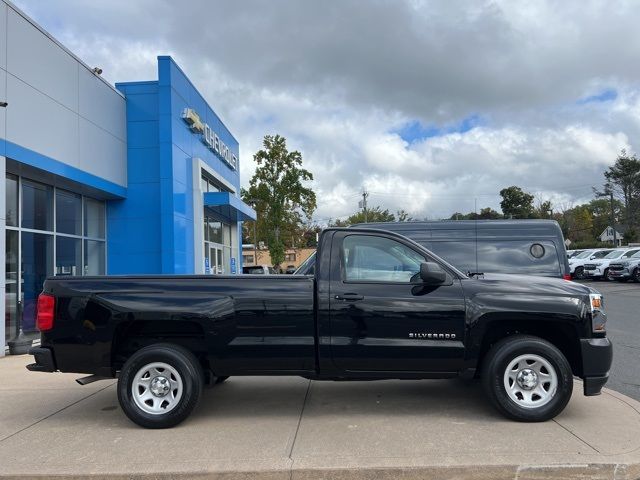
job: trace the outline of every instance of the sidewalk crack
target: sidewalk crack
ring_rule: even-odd
[[[577,439],[584,444],[595,451],[596,453],[600,454],[603,452],[601,452],[595,447],[577,435],[569,429],[560,423],[555,419],[551,420],[558,425]]]
[[[114,382],[86,396],[81,398],[74,402],[54,412],[19,430],[1,439],[0,438],[0,443],[1,443],[36,425],[65,410],[99,393],[115,384]]]
[[[296,428],[288,455],[288,459],[292,460],[292,453],[294,449],[297,438],[299,431],[302,419],[309,395],[311,387],[312,381],[313,380],[309,380],[309,382],[305,394],[302,406]],[[292,475],[294,470],[291,470]]]

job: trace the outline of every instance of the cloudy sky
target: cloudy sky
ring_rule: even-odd
[[[634,152],[640,148],[640,37],[640,9],[635,1],[480,1],[274,0],[266,1],[72,0],[14,0],[16,4],[88,64],[100,66],[109,82],[156,79],[156,56],[171,54],[240,141],[242,182],[246,185],[254,170],[252,155],[260,147],[263,134],[284,134],[290,148],[302,151],[305,165],[313,174],[318,200],[317,220],[346,216],[355,211],[363,186],[370,192],[369,203],[393,210],[404,209],[418,218],[439,218],[488,206],[499,209],[499,189],[516,184],[561,208],[592,198],[591,187],[602,183],[602,171],[613,162],[621,147]]]

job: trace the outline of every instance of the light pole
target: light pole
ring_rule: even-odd
[[[257,251],[257,227],[256,229],[257,221],[257,199],[253,198],[249,198],[251,199],[246,199],[246,202],[250,203],[256,212],[256,220],[253,221],[253,227],[254,247],[254,266],[257,266],[258,262]]]

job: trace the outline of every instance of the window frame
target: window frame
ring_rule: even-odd
[[[348,280],[346,276],[346,264],[344,254],[344,241],[351,236],[366,236],[370,237],[383,238],[387,240],[394,241],[424,258],[425,262],[430,262],[437,263],[447,274],[452,275],[449,269],[426,252],[423,252],[411,245],[405,242],[400,239],[390,235],[382,235],[372,232],[362,233],[358,232],[351,233],[347,232],[341,239],[338,253],[340,276],[340,282],[344,284],[361,284],[394,285],[411,285],[415,286],[421,283],[408,281],[409,282],[382,280]]]

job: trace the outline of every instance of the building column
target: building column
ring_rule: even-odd
[[[1,254],[0,267],[0,319],[0,357],[4,356],[6,344],[5,338],[6,332],[5,333],[6,281],[5,266],[6,244],[6,234],[5,230],[6,224],[6,172],[6,158],[0,155],[0,172],[2,172],[2,179],[0,179],[0,250]]]

